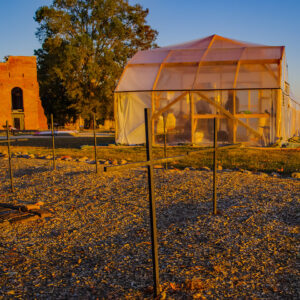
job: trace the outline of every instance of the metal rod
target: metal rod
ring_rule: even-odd
[[[187,153],[182,155],[164,158],[158,159],[153,159],[150,163],[149,161],[135,162],[122,165],[118,165],[114,166],[115,165],[108,166],[104,166],[104,172],[117,171],[133,168],[135,168],[147,166],[151,164],[162,164],[167,162],[171,162],[175,160],[179,160],[183,159],[188,155],[196,154],[198,153],[205,152],[209,153],[214,151],[214,148],[204,148],[199,150],[187,152]],[[241,144],[237,144],[235,145],[227,145],[218,147],[218,151],[222,150],[233,149],[237,148],[241,146]]]
[[[97,154],[97,145],[96,130],[95,131],[96,127],[96,123],[95,112],[93,115],[93,125],[94,141],[94,158],[96,166],[96,172],[98,175],[98,169]]]
[[[53,170],[56,170],[55,152],[55,140],[54,133],[53,118],[53,114],[51,114],[51,126],[52,142],[52,147],[53,163]]]
[[[14,192],[13,177],[12,167],[11,156],[10,142],[9,135],[9,128],[8,121],[6,121],[6,129],[7,141],[8,153],[9,169],[10,178],[11,184],[11,190],[12,194]]]
[[[217,128],[218,123],[217,125],[218,118],[214,118],[214,143],[213,162],[213,214],[216,215],[217,213],[217,186],[216,182],[217,170],[217,132],[218,132]]]
[[[166,114],[163,114],[163,118],[164,130],[164,158],[167,158],[167,131],[166,126],[167,118]],[[168,165],[166,161],[165,164],[165,169],[167,169]]]
[[[146,139],[147,161],[151,163],[147,166],[148,170],[148,176],[149,198],[150,218],[151,234],[152,254],[153,272],[153,276],[154,286],[153,284],[154,292],[154,297],[158,296],[160,292],[159,279],[158,251],[157,236],[156,218],[155,199],[154,186],[153,173],[152,154],[152,139],[151,116],[151,111],[149,108],[145,108],[145,121]]]
[[[247,90],[282,90],[282,88],[236,88],[234,89],[193,89],[189,90],[185,89],[172,89],[166,90],[162,89],[150,90],[130,90],[118,91],[114,91],[114,94],[124,93],[128,93],[130,92],[134,93],[143,92],[168,92],[172,91],[181,92],[190,92],[213,91],[221,91],[238,90],[242,90],[240,91]]]

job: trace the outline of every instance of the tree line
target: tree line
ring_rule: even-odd
[[[158,33],[147,24],[146,19],[149,12],[140,5],[130,5],[128,0],[53,0],[52,5],[40,7],[36,12],[34,18],[38,25],[36,35],[43,46],[34,52],[37,57],[38,71],[38,79],[40,87],[40,95],[44,109],[47,115],[54,114],[57,122],[62,125],[68,122],[75,122],[79,116],[88,121],[93,119],[91,114],[95,113],[98,121],[113,117],[113,92],[124,67],[129,59],[138,51],[156,47],[155,40]]]

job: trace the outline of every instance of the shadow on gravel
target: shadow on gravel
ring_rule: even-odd
[[[85,170],[81,171],[75,171],[67,172],[66,171],[65,176],[73,176],[85,174],[86,175],[93,173],[95,173],[95,171],[92,171]]]
[[[51,169],[44,167],[28,167],[30,168],[23,169],[13,170],[13,176],[16,177],[24,177],[22,176],[27,175],[31,176],[32,175],[41,173],[49,171]]]

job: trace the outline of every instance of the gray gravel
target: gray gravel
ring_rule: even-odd
[[[21,204],[43,201],[45,208],[53,212],[53,217],[24,224],[0,224],[0,298],[45,299],[109,299],[152,298],[152,271],[147,194],[147,180],[145,168],[121,172],[94,174],[95,166],[86,163],[57,161],[57,171],[51,171],[51,161],[19,158],[13,160],[16,192],[12,195],[9,191],[8,161],[0,158],[0,202]],[[218,172],[219,215],[212,216],[212,172],[192,170],[172,170],[166,171],[157,169],[155,174],[157,205],[160,275],[162,294],[161,298],[176,299],[243,299],[248,297],[263,299],[299,299],[299,239],[299,218],[300,180],[236,172]]]

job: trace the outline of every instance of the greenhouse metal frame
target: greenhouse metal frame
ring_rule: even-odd
[[[266,145],[274,142],[279,138],[286,138],[299,134],[300,122],[300,104],[294,100],[290,93],[287,77],[285,46],[266,46],[233,40],[216,35],[212,35],[203,39],[177,45],[138,52],[126,65],[115,92],[114,108],[116,124],[116,142],[123,144],[142,144],[145,140],[143,112],[145,107],[152,108],[152,118],[153,142],[159,144],[162,140],[164,125],[167,130],[169,144],[189,143],[196,144],[211,144],[213,139],[213,118],[219,118],[218,139],[226,143],[242,142],[252,145]]]

